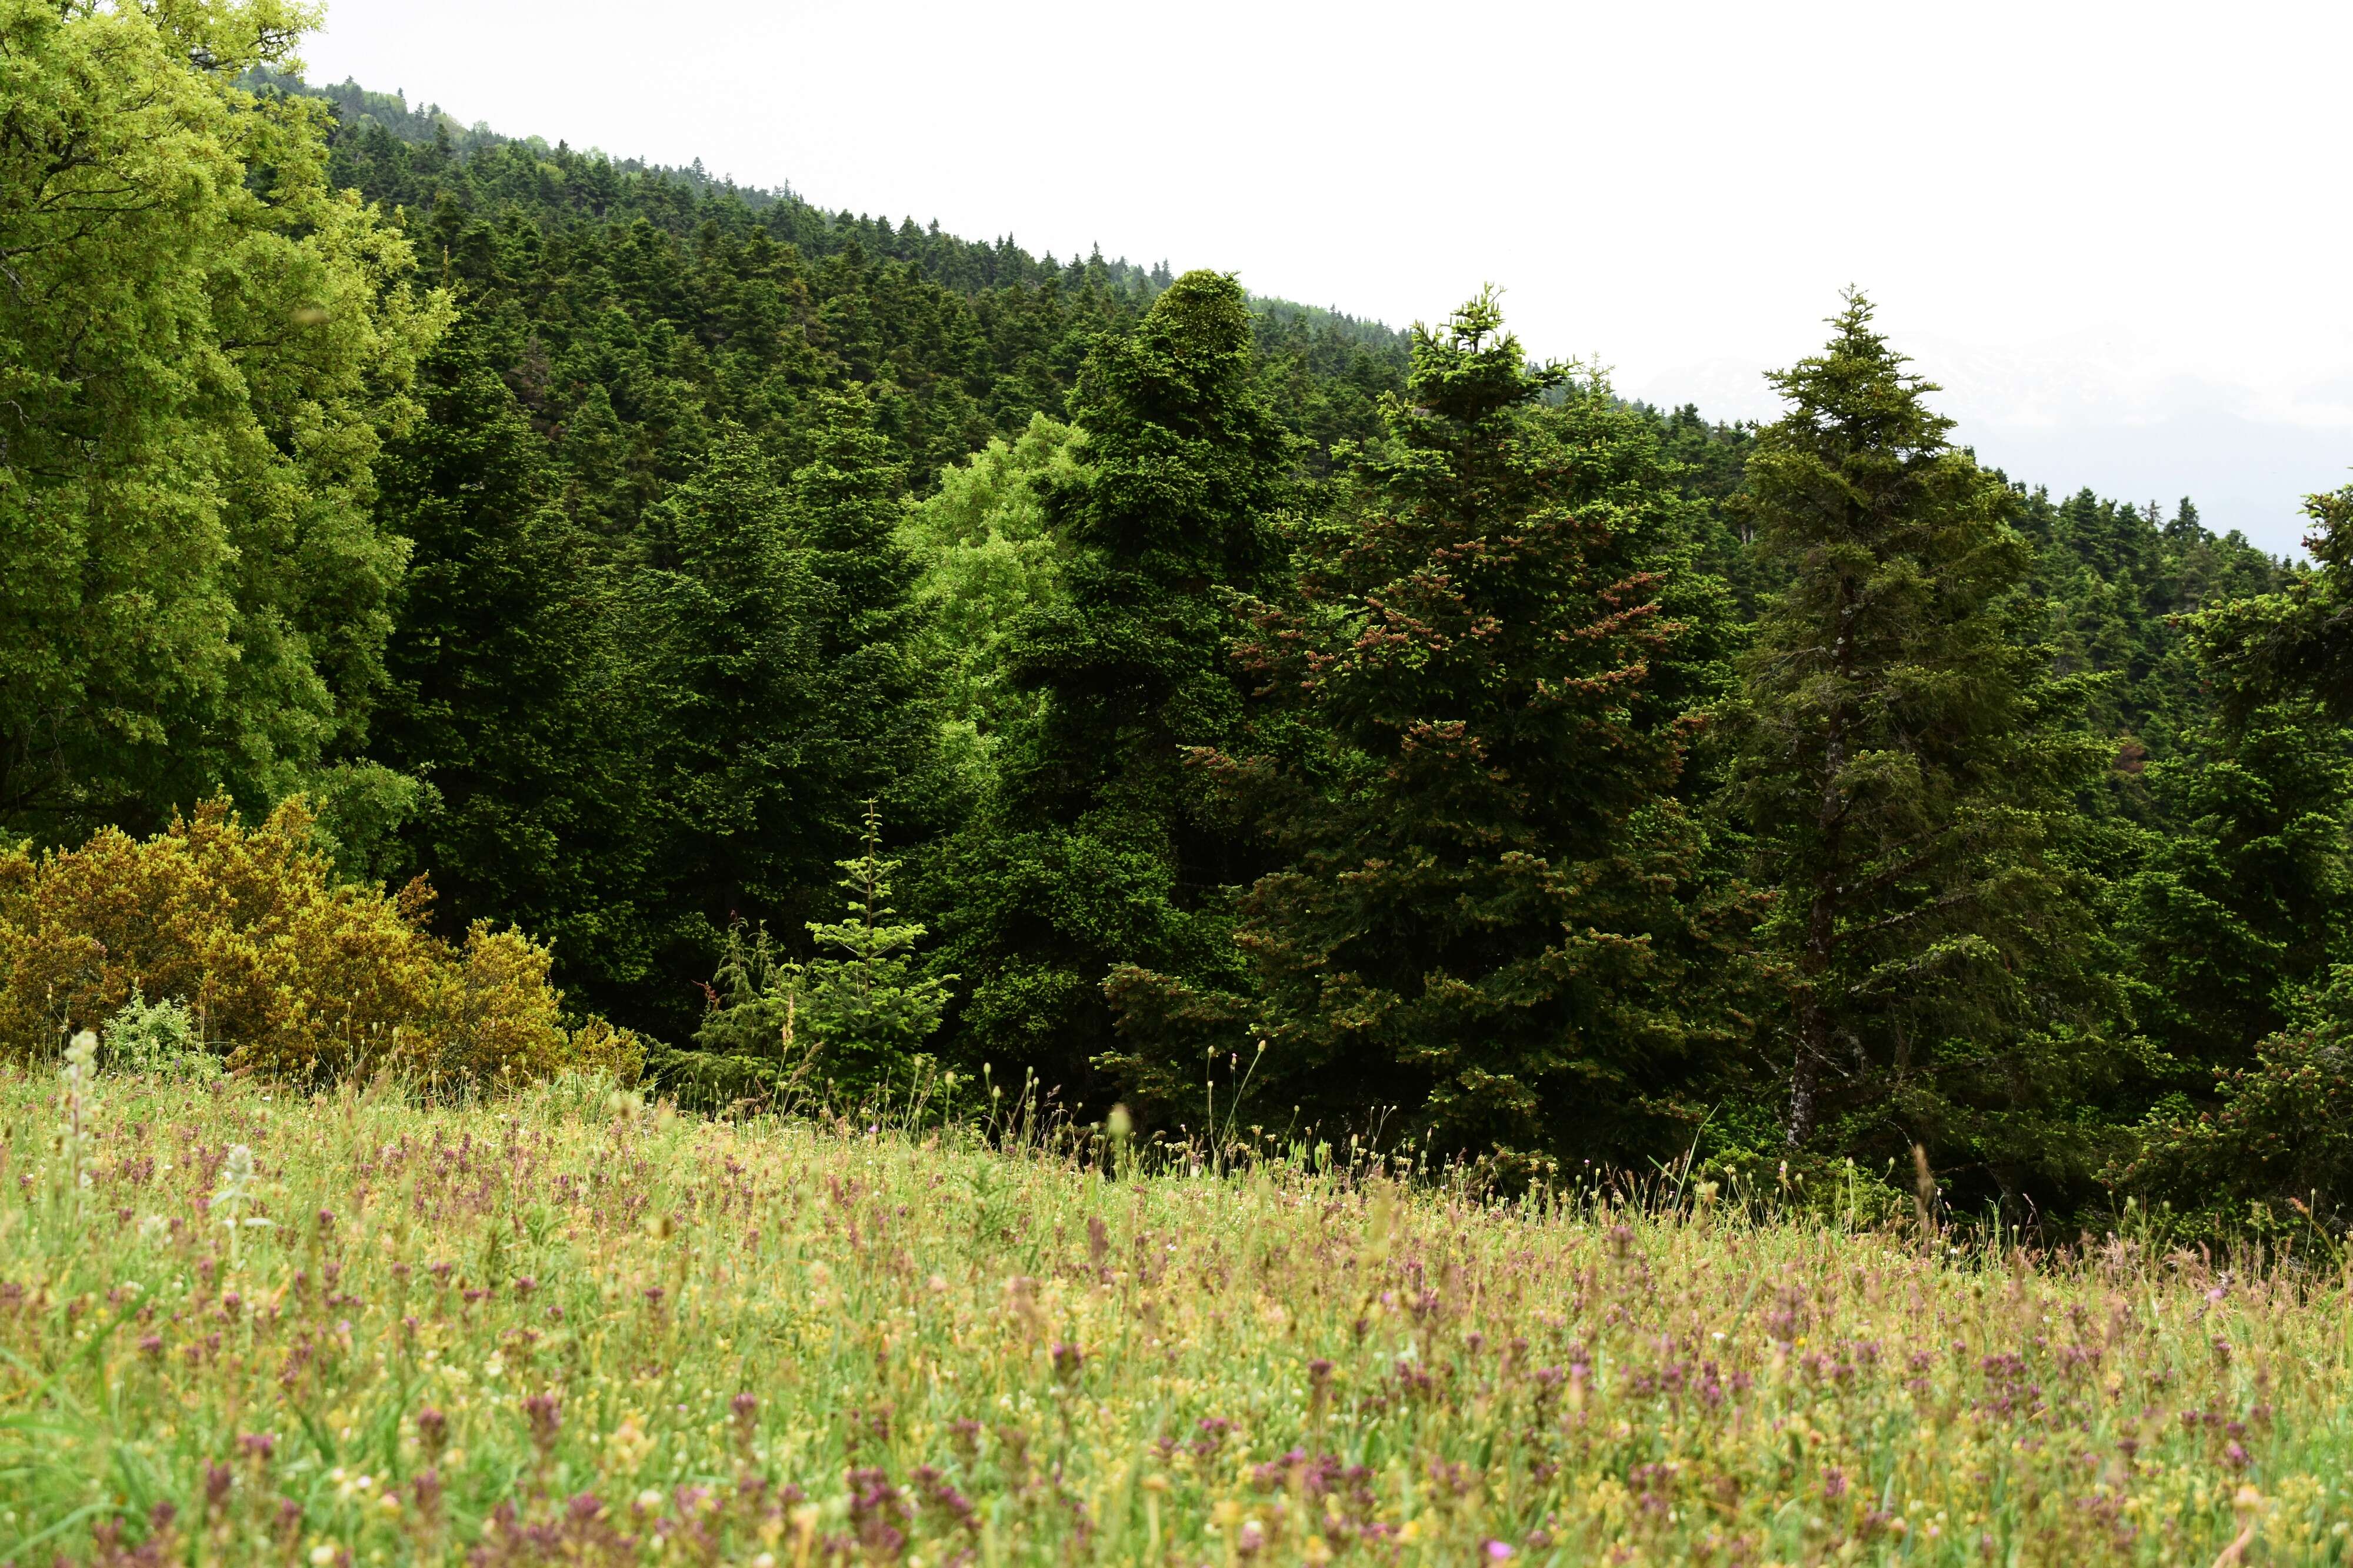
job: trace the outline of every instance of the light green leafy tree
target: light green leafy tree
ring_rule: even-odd
[[[923,568],[915,596],[925,609],[924,654],[941,684],[950,743],[968,763],[981,763],[1007,727],[1035,716],[1042,700],[1036,691],[1015,689],[1005,678],[1008,633],[1026,613],[1063,605],[1065,548],[1050,532],[1042,491],[1084,472],[1082,432],[1039,413],[1014,441],[995,438],[963,463],[942,470],[938,491],[909,506],[899,537]]]
[[[104,820],[151,820],[224,787],[256,806],[313,782],[360,746],[406,546],[372,519],[372,468],[382,439],[411,416],[406,391],[417,361],[448,320],[447,299],[414,286],[411,249],[381,215],[328,181],[324,105],[238,86],[249,67],[296,68],[290,48],[317,12],[285,0],[101,5],[93,0],[0,0],[0,824],[63,841]]]

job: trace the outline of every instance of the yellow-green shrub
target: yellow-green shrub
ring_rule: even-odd
[[[151,998],[180,997],[195,1012],[206,1043],[228,1055],[230,1065],[275,1077],[313,1081],[385,1069],[438,1088],[493,1087],[545,1076],[575,1059],[545,950],[521,933],[477,924],[457,946],[434,936],[424,924],[433,894],[420,879],[393,896],[375,888],[335,884],[328,859],[312,845],[311,815],[299,800],[282,805],[257,828],[241,825],[226,803],[211,803],[146,841],[108,828],[79,848],[35,856],[22,849],[0,856],[0,1049],[19,1056],[49,1051],[65,1032],[97,1026],[140,988]],[[619,1069],[637,1043],[602,1022],[578,1032],[580,1047],[601,1067]]]

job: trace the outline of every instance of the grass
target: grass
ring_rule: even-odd
[[[151,1563],[2050,1563],[2338,1561],[2353,1515],[2353,1317],[2342,1272],[2279,1260],[2240,1273],[2121,1239],[2065,1260],[1931,1248],[1905,1232],[1760,1217],[1699,1190],[1635,1206],[1591,1191],[1500,1203],[1287,1159],[1229,1173],[1105,1173],[1034,1145],[994,1152],[967,1132],[684,1119],[574,1082],[474,1109],[421,1109],[385,1091],[299,1098],[258,1088],[100,1078],[73,1142],[55,1072],[0,1071],[0,1558]]]

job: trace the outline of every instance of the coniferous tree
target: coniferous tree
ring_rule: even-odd
[[[856,399],[841,399],[811,437],[810,458],[787,476],[757,440],[743,431],[724,433],[702,468],[649,513],[644,569],[632,574],[641,679],[662,712],[655,764],[664,818],[654,879],[663,890],[670,963],[691,971],[715,952],[720,934],[738,920],[796,921],[814,911],[839,849],[855,841],[865,801],[895,790],[921,795],[935,729],[919,689],[910,560],[894,541],[899,477]],[[682,1008],[689,994],[681,973],[670,1006]]]
[[[836,862],[843,875],[836,886],[847,896],[844,920],[807,922],[821,954],[796,971],[795,980],[807,1002],[801,1016],[826,1054],[821,1069],[829,1080],[863,1089],[885,1083],[910,1065],[938,1026],[955,974],[917,973],[913,950],[927,933],[923,923],[901,920],[888,901],[899,860],[881,854],[881,816],[870,804],[859,856]]]
[[[2341,935],[2353,903],[2347,840],[2353,774],[2342,737],[2308,701],[2274,704],[2253,713],[2236,731],[2209,730],[2200,754],[2157,762],[2148,768],[2150,789],[2161,812],[2143,867],[2122,887],[2123,937],[2133,953],[2139,1026],[2163,1048],[2168,1078],[2202,1095],[2216,1070],[2244,1066],[2259,1040],[2286,1026],[2288,997],[2299,987],[2325,983],[2328,964],[2349,956]]]
[[[2304,542],[2315,566],[2292,579],[2284,590],[2220,605],[2197,618],[2196,633],[2222,685],[2225,712],[2235,719],[2281,697],[2304,696],[2318,700],[2334,719],[2353,717],[2353,485],[2336,491],[2306,497],[2306,510],[2315,528]]]
[[[1760,878],[1778,894],[1766,936],[1788,973],[1788,1144],[1894,1156],[1919,1141],[1943,1159],[1982,1162],[2008,1192],[2032,1168],[2081,1170],[2069,1101],[2098,1076],[2087,1005],[2094,1000],[2085,905],[2052,851],[2070,819],[2072,793],[2095,773],[2105,746],[2056,721],[2073,696],[2051,676],[2026,584],[2031,549],[2009,521],[2013,494],[1947,439],[1951,425],[1923,401],[1933,386],[1909,375],[1852,294],[1824,352],[1774,377],[1789,412],[1758,433],[1747,476],[1758,550],[1785,568],[1789,584],[1765,607],[1745,667],[1737,799],[1758,845]]]
[[[647,975],[648,778],[639,762],[648,714],[632,695],[622,601],[591,542],[553,500],[555,483],[544,447],[466,325],[426,365],[426,418],[385,454],[380,515],[413,542],[386,660],[392,684],[376,723],[375,754],[429,783],[435,798],[406,831],[414,865],[431,868],[445,917],[459,931],[479,918],[519,921],[554,948],[565,978],[607,1000]]]
[[[821,771],[797,783],[799,808],[826,845],[825,865],[858,836],[871,802],[889,805],[897,821],[928,831],[942,825],[937,788],[938,713],[923,659],[931,607],[915,596],[922,568],[898,531],[904,516],[905,475],[869,397],[856,393],[818,398],[804,441],[807,455],[791,474],[787,487],[792,536],[804,550],[819,595],[814,609],[818,679],[816,711],[802,742]]]
[[[703,1104],[814,1094],[859,1096],[887,1086],[912,1068],[940,1021],[955,975],[921,973],[913,950],[926,933],[922,923],[900,920],[888,901],[899,861],[881,853],[881,816],[871,802],[863,819],[860,855],[837,861],[846,919],[806,922],[818,955],[805,962],[790,960],[764,926],[737,921],[723,936],[705,1011],[693,1034],[694,1050],[659,1052],[656,1063],[667,1079]]]
[[[747,434],[724,434],[702,469],[659,505],[649,519],[648,561],[631,580],[640,668],[661,719],[653,764],[661,815],[653,879],[661,908],[666,965],[682,981],[712,955],[720,932],[740,919],[759,919],[794,908],[794,896],[828,859],[823,822],[811,822],[806,786],[823,768],[807,743],[821,723],[818,610],[823,596],[807,549],[792,528],[788,496],[775,462]],[[666,1009],[675,1028],[688,1000],[681,984]]]
[[[1238,723],[1241,698],[1224,663],[1230,592],[1263,590],[1282,561],[1276,517],[1284,503],[1289,442],[1252,384],[1250,312],[1231,278],[1198,271],[1176,279],[1129,335],[1103,340],[1082,373],[1075,416],[1085,435],[1085,467],[1041,481],[1048,526],[1060,545],[1060,595],[1031,611],[1009,640],[1007,676],[1016,689],[1036,694],[1038,716],[1000,750],[1000,778],[972,826],[932,867],[944,963],[963,973],[970,988],[959,1023],[970,1051],[1006,1051],[1076,1094],[1113,1037],[1102,984],[1114,963],[1136,960],[1187,974],[1232,965],[1218,889],[1242,879],[1230,836],[1205,816],[1180,752],[1227,740]]]
[[[1663,571],[1687,553],[1687,514],[1649,423],[1557,369],[1533,369],[1485,294],[1434,332],[1418,330],[1406,394],[1387,400],[1387,437],[1358,458],[1335,517],[1306,536],[1299,596],[1255,603],[1240,657],[1267,700],[1251,741],[1196,758],[1271,836],[1283,865],[1250,889],[1239,932],[1255,996],[1131,968],[1116,983],[1129,1043],[1122,1062],[1133,1082],[1162,1103],[1188,1099],[1206,1047],[1248,1054],[1262,1037],[1271,1091],[1324,1114],[1372,1121],[1388,1106],[1448,1152],[1493,1152],[1525,1172],[1575,1152],[1627,1156],[1653,1146],[1688,1046],[1707,1030],[1715,1005],[1700,986],[1670,1000],[1702,938],[1688,905],[1704,844],[1674,796],[1704,636],[1662,604]],[[1719,624],[1729,605],[1718,584],[1710,616]]]

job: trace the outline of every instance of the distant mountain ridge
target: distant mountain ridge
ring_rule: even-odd
[[[294,77],[261,68],[248,74],[247,85],[321,99],[333,105],[345,132],[364,134],[370,127],[379,127],[399,141],[418,146],[439,145],[459,161],[491,148],[518,145],[543,154],[572,151],[608,163],[620,174],[678,183],[699,195],[724,195],[755,212],[782,203],[800,206],[839,223],[866,225],[889,222],[843,209],[836,214],[809,202],[786,184],[771,186],[746,185],[711,172],[699,157],[688,165],[660,164],[594,148],[572,150],[565,142],[550,142],[539,135],[511,136],[495,131],[484,121],[467,125],[432,102],[411,105],[404,89],[385,95],[351,79],[317,87]],[[1331,307],[1315,307],[1275,297],[1252,294],[1251,305],[1266,315],[1314,329],[1328,329],[1377,351],[1403,352],[1410,339],[1407,331]],[[1141,288],[1148,299],[1174,279],[1167,260],[1147,268],[1122,258],[1103,260],[1099,250],[1089,261],[1100,264],[1117,285]],[[1050,251],[1042,265],[1056,265]],[[901,226],[914,227],[912,216]],[[1009,235],[997,243],[1012,244]]]

